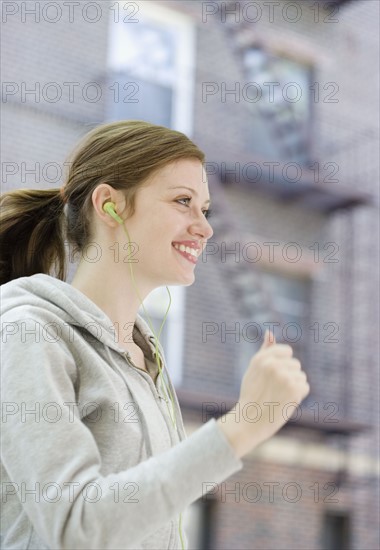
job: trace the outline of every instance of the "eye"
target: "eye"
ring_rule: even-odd
[[[187,197],[187,198],[178,199],[176,202],[186,201],[190,201],[192,199],[190,198]]]
[[[212,213],[212,211],[210,207],[209,209],[204,211],[204,214],[207,220],[208,219],[211,217]]]
[[[212,212],[210,208],[208,210],[204,210],[203,212],[204,214],[206,219],[210,218]],[[178,199],[177,198],[176,202],[187,201],[191,201],[191,198],[189,197],[184,197],[186,198]]]

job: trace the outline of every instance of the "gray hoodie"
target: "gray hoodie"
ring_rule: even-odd
[[[155,339],[146,322],[138,315],[133,330],[133,339],[143,350],[150,375],[133,364],[130,355],[118,343],[110,318],[85,295],[67,283],[44,273],[16,279],[1,286],[1,371],[2,420],[1,458],[2,494],[1,545],[2,549],[180,549],[179,516],[181,512],[184,547],[188,547],[183,525],[184,510],[194,501],[206,494],[212,483],[219,483],[244,467],[214,419],[209,420],[187,438],[178,402],[168,371],[162,345],[158,347],[166,382],[174,398],[176,423],[174,428],[161,376],[156,377]]]

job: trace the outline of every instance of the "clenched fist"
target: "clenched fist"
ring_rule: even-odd
[[[299,405],[309,393],[310,389],[306,376],[301,367],[300,361],[293,357],[293,351],[290,345],[284,344],[276,344],[274,336],[271,332],[267,330],[264,337],[264,341],[260,349],[252,358],[242,380],[239,399],[234,408],[224,416],[216,420],[240,457],[273,435],[287,422],[288,418],[283,412],[288,404]]]

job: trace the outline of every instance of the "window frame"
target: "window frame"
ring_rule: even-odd
[[[175,29],[178,37],[178,48],[175,54],[175,73],[174,86],[171,82],[173,93],[173,100],[171,108],[171,128],[184,133],[191,139],[193,135],[194,105],[196,74],[196,24],[193,18],[176,10],[149,2],[137,1],[133,2],[139,7],[134,19],[145,16],[148,23]],[[164,327],[167,331],[168,344],[164,350],[170,376],[175,387],[180,387],[183,377],[183,364],[185,329],[185,288],[180,286],[169,287],[172,298],[172,303],[166,319]],[[117,23],[110,15],[107,65],[109,73],[116,74],[116,69],[112,69],[112,56],[117,44],[118,37],[113,32],[115,25],[125,25],[121,18]],[[161,314],[156,311],[150,315],[151,308],[143,303],[148,315],[153,316],[162,322],[166,309]],[[138,313],[145,319],[145,315],[141,306]],[[119,1],[121,12],[123,8],[124,2]],[[155,290],[146,298],[153,297]],[[165,289],[168,305],[169,297]]]
[[[167,344],[160,342],[163,347],[169,373],[174,387],[180,387],[183,377],[183,362],[184,348],[185,326],[185,295],[184,288],[180,286],[168,286],[171,297],[171,305],[163,329],[167,330]],[[165,287],[159,287],[150,293],[143,302],[145,310],[148,316],[154,318],[161,325],[166,311],[169,304],[169,295]],[[141,305],[138,312],[149,325],[147,317]],[[162,307],[157,303],[158,299],[166,304]]]
[[[262,279],[263,287],[263,292],[270,294],[272,303],[274,307],[274,313],[280,316],[287,311],[291,311],[292,304],[294,304],[298,310],[303,309],[303,315],[296,316],[300,319],[301,327],[304,330],[309,323],[311,308],[313,277],[298,277],[292,274],[281,272],[280,270],[270,269],[267,267],[257,267],[260,271],[257,276]],[[297,300],[281,295],[277,295],[272,292],[273,283],[266,280],[266,275],[282,277],[289,280],[303,282],[308,285],[308,291],[305,300]],[[239,386],[241,383],[241,379],[247,369],[249,360],[260,348],[262,344],[262,337],[256,342],[245,341],[241,337],[239,347],[243,342],[243,348],[238,347],[238,365],[239,365],[236,382]],[[299,340],[293,343],[289,342],[291,346],[295,349],[295,355],[303,363],[307,363],[308,353],[308,347],[306,343],[302,346],[299,345]],[[260,320],[245,318],[242,320],[243,327],[246,323],[255,322],[261,326],[263,336],[265,331],[268,326],[261,323]],[[275,318],[269,320],[275,322]],[[281,307],[276,307],[278,303]],[[249,289],[248,284],[245,288]],[[276,325],[274,328],[276,334]],[[289,307],[284,308],[285,305]]]
[[[300,164],[307,165],[313,162],[313,130],[315,115],[315,107],[309,90],[315,79],[315,69],[313,61],[298,57],[291,52],[273,49],[262,44],[253,42],[240,48],[243,66],[245,75],[250,79],[252,70],[246,61],[246,57],[251,50],[261,50],[268,59],[272,59],[283,60],[290,63],[298,65],[308,71],[307,79],[308,85],[307,90],[301,90],[304,92],[309,91],[308,97],[309,101],[308,106],[308,115],[305,124],[305,140],[300,141],[306,141],[307,150],[305,158],[301,160],[292,156],[286,159],[284,155],[284,160],[288,160],[294,162],[300,162]],[[260,123],[266,126],[270,125],[261,112],[259,107],[255,102],[254,110],[250,110],[251,117],[260,117]],[[280,153],[283,157],[283,151],[281,150],[284,145],[279,141],[276,145],[277,151],[269,151],[266,153],[258,152],[259,155],[269,157]],[[273,136],[269,133],[269,141],[273,141]],[[254,149],[254,145],[252,143],[249,148]],[[291,102],[289,105],[293,105]]]
[[[191,138],[193,134],[194,105],[195,89],[196,43],[196,25],[194,20],[188,15],[179,12],[170,8],[158,5],[152,2],[142,2],[137,0],[133,3],[139,6],[135,18],[146,17],[147,22],[163,27],[170,27],[176,30],[178,41],[178,48],[175,54],[175,74],[174,83],[171,87],[173,92],[173,100],[171,110],[171,128],[184,133]],[[126,25],[121,18],[117,22],[110,15],[109,26],[109,37],[107,63],[108,71],[112,74],[116,74],[117,69],[112,67],[116,59],[112,58],[117,47],[115,41],[119,39],[113,31],[116,25]],[[119,1],[122,10],[123,2]]]

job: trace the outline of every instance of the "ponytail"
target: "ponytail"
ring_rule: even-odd
[[[64,239],[64,203],[59,187],[45,190],[23,189],[6,192],[0,196],[0,286],[14,279],[39,273],[51,274],[50,270],[54,267],[56,276],[63,281],[66,277],[66,257]]]

